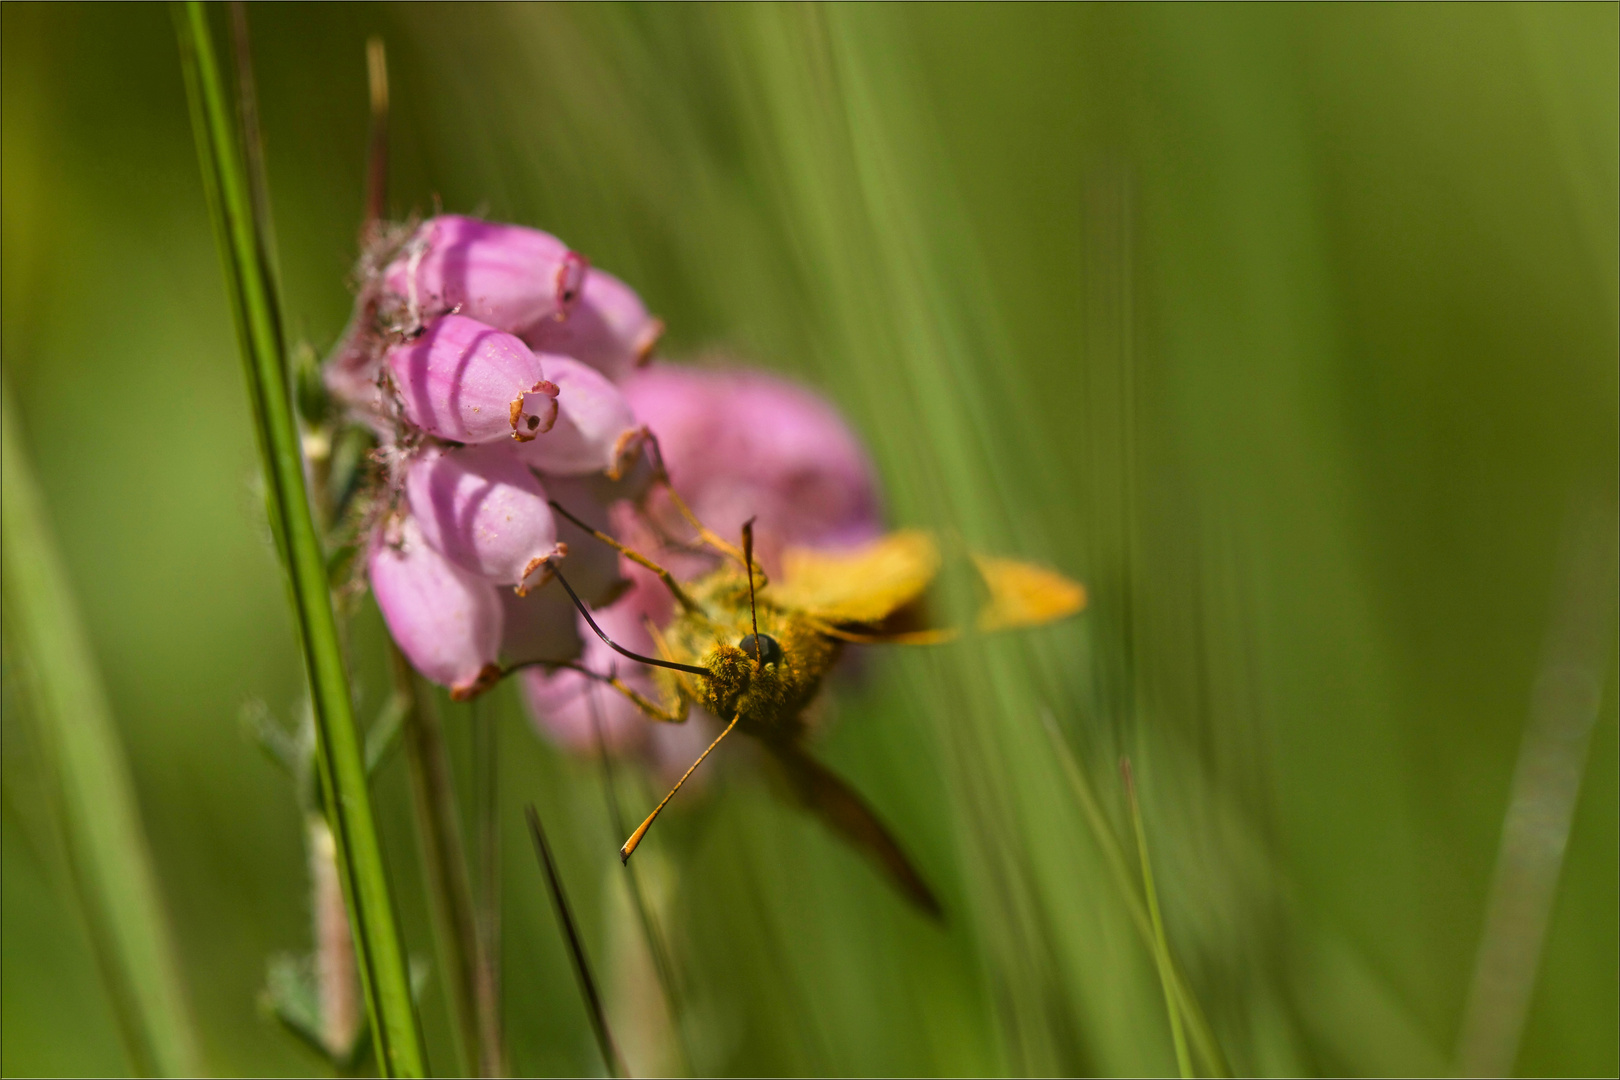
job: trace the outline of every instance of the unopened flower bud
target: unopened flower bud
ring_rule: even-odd
[[[447,449],[429,449],[415,459],[406,471],[405,488],[411,512],[427,542],[453,563],[496,584],[529,589],[548,577],[547,561],[562,554],[547,494],[533,473],[517,459],[509,442]]]
[[[558,388],[558,418],[549,432],[528,442],[517,451],[525,463],[543,472],[566,476],[603,472],[616,479],[640,450],[645,434],[623,393],[599,371],[569,357],[545,353],[543,360],[547,373]]]
[[[557,387],[546,379],[541,359],[519,339],[466,316],[448,315],[431,324],[419,338],[390,350],[386,358],[408,420],[437,438],[464,443],[481,443],[508,436],[523,442],[550,430],[557,414]]]
[[[664,331],[664,323],[651,315],[637,293],[617,277],[592,267],[585,277],[582,297],[566,319],[540,321],[520,335],[539,351],[576,357],[616,382],[649,360]]]
[[[408,517],[391,530],[386,523],[373,533],[368,560],[368,572],[372,590],[393,638],[416,669],[431,681],[451,688],[453,698],[465,699],[485,689],[500,674],[496,661],[502,633],[502,610],[496,586],[452,564],[424,540],[416,522]]]
[[[409,320],[419,323],[453,310],[502,330],[516,332],[565,316],[580,296],[588,265],[584,258],[549,233],[518,226],[493,223],[457,215],[445,215],[425,221],[403,252],[384,272],[384,286],[404,304]]]

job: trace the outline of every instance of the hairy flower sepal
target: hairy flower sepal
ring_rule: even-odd
[[[586,260],[556,237],[539,230],[484,221],[458,215],[443,215],[424,222],[394,262],[384,272],[384,286],[404,309],[405,323],[414,327],[452,310],[501,330],[518,334],[567,316],[581,294],[588,268]]]
[[[520,594],[546,580],[548,560],[561,557],[567,549],[557,541],[556,523],[548,503],[548,495],[534,474],[514,455],[509,444],[497,443],[486,445],[427,449],[411,462],[406,471],[405,490],[412,517],[418,522],[423,539],[452,563],[495,584],[516,586]]]
[[[451,314],[435,321],[416,339],[394,347],[387,353],[387,362],[407,421],[436,438],[463,443],[484,443],[508,436],[524,442],[550,430],[557,417],[559,387],[547,379],[541,358],[518,338],[463,315]]]

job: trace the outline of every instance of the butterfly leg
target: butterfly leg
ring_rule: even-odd
[[[681,723],[687,719],[689,707],[685,698],[679,696],[673,705],[660,705],[613,674],[603,674],[573,660],[533,660],[513,665],[499,672],[502,678],[524,668],[543,667],[550,671],[563,670],[574,671],[592,680],[606,685],[624,696],[650,719],[668,723]]]
[[[679,585],[670,571],[603,532],[593,528],[561,506],[556,500],[549,500],[551,508],[572,523],[615,551],[656,574],[684,610],[691,612],[702,611]]]
[[[673,705],[659,705],[635,689],[613,675],[604,677],[591,673],[595,677],[628,698],[633,704],[652,720],[667,723],[682,723],[687,719],[689,707],[687,700],[684,696],[677,695]]]
[[[655,471],[655,482],[662,486],[676,510],[696,532],[701,542],[736,560],[746,568],[750,565],[750,561],[740,549],[726,541],[704,525],[691,510],[675,489],[665,465],[660,445],[655,434],[649,431],[644,444]]]

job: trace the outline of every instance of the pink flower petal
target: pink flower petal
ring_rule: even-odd
[[[544,319],[520,334],[538,351],[568,355],[593,367],[613,381],[620,381],[636,368],[648,362],[664,330],[663,322],[651,315],[635,291],[615,276],[592,266],[585,278],[581,299],[565,319]]]
[[[879,535],[882,525],[875,475],[863,447],[835,408],[809,390],[771,375],[735,369],[708,370],[664,365],[635,373],[622,388],[638,419],[656,434],[675,488],[711,530],[735,538],[743,522],[754,516],[762,564],[772,570],[776,553],[786,545],[847,547]]]
[[[432,435],[455,442],[480,443],[521,434],[527,438],[549,429],[555,417],[557,388],[547,381],[540,358],[518,339],[465,316],[450,315],[436,321],[415,341],[392,348],[386,357],[408,421]]]
[[[419,455],[406,470],[405,488],[411,511],[428,543],[457,566],[501,585],[534,587],[547,577],[546,560],[560,556],[555,524],[546,492],[532,472],[518,460],[513,443],[507,442],[448,449],[432,448]]]
[[[579,297],[588,267],[584,259],[549,233],[518,226],[493,223],[459,215],[445,215],[425,221],[401,255],[384,272],[384,285],[405,310],[409,321],[419,324],[454,311],[505,331],[518,332],[544,321],[565,316]]]
[[[454,696],[470,696],[485,687],[498,673],[496,661],[502,630],[502,611],[495,586],[447,561],[424,540],[415,521],[407,517],[393,530],[381,525],[373,534],[368,555],[368,573],[374,595],[392,636],[414,667],[431,681],[451,688]]]
[[[558,387],[557,418],[550,431],[525,443],[518,451],[525,463],[545,473],[568,476],[604,472],[616,479],[640,452],[644,433],[624,395],[604,375],[583,363],[566,356],[546,354],[541,358],[551,381]]]

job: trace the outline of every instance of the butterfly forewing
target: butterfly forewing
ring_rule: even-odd
[[[937,546],[928,534],[913,529],[894,532],[848,552],[788,548],[783,554],[783,579],[766,590],[771,604],[798,610],[832,624],[876,624],[920,597],[935,577],[941,564]]]

